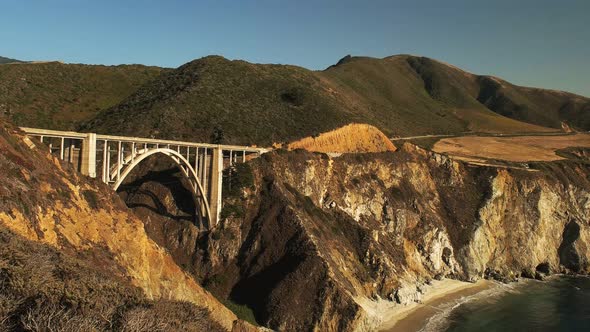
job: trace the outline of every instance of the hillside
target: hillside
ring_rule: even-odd
[[[223,129],[226,142],[246,144],[268,144],[287,141],[327,131],[346,124],[354,118],[338,99],[329,95],[321,81],[314,72],[296,66],[268,65],[258,65],[240,61],[231,61],[215,55],[190,62],[143,86],[135,93],[118,105],[100,114],[94,119],[83,126],[83,130],[143,136],[167,137],[171,139],[187,139],[201,141],[209,141],[215,127]]]
[[[7,115],[16,125],[57,129],[75,129],[77,124],[94,116],[98,111],[115,105],[133,92],[140,86],[158,76],[165,69],[135,65],[109,66],[101,66],[70,64],[65,64],[57,62],[31,63],[7,64],[0,66],[0,114]]]
[[[442,125],[450,132],[463,129],[480,132],[514,132],[543,131],[542,128],[522,124],[522,122],[557,129],[561,128],[561,121],[566,121],[578,128],[590,129],[590,99],[565,92],[530,88],[516,86],[495,77],[474,75],[456,67],[430,58],[405,55],[399,55],[380,59],[354,57],[321,73],[337,84],[338,91],[343,91],[345,96],[349,97],[349,102],[381,109],[389,109],[391,114],[396,116],[402,127],[417,126],[419,129],[429,125],[432,129],[429,133],[437,132]]]
[[[562,120],[574,127],[590,131],[590,99],[585,97],[566,92],[544,89],[517,86],[494,76],[484,76],[466,75],[477,88],[477,95],[471,94],[477,101],[498,114],[520,121],[553,128],[560,128]],[[444,64],[422,58],[425,66],[445,66]],[[447,79],[443,77],[438,79],[438,85],[443,85],[440,81]]]
[[[15,63],[21,63],[22,61],[10,58],[0,56],[0,64]]]
[[[179,267],[168,253],[147,236],[143,222],[106,185],[79,175],[68,165],[48,156],[42,146],[26,137],[12,126],[0,119],[0,167],[3,172],[0,183],[0,330],[47,331],[152,331],[174,330],[195,331],[225,331],[237,326],[247,327]]]
[[[372,124],[389,136],[474,132],[536,132],[560,130],[562,121],[567,121],[576,128],[590,129],[589,98],[553,91],[518,87],[491,77],[473,75],[457,68],[428,58],[400,55],[382,59],[350,57],[323,71],[316,72],[293,66],[253,64],[242,61],[232,61],[216,56],[199,59],[186,64],[143,86],[120,104],[98,114],[96,118],[84,124],[81,129],[101,132],[208,141],[214,130],[222,130],[227,143],[269,145],[276,142],[291,141],[329,131],[352,122]]]
[[[243,61],[231,61],[218,56],[211,56],[192,61],[174,70],[136,65],[114,66],[98,66],[56,63],[36,63],[8,64],[0,66],[0,111],[19,125],[63,129],[79,129],[142,136],[209,141],[214,131],[222,131],[226,143],[267,145],[292,141],[332,130],[350,123],[366,123],[376,127],[388,136],[403,136],[473,132],[494,132],[515,133],[560,130],[563,120],[575,129],[590,130],[590,99],[563,92],[515,86],[496,77],[473,75],[453,66],[428,58],[405,55],[398,55],[381,59],[362,57],[347,57],[323,71],[311,71],[300,67],[285,65],[254,64]]]

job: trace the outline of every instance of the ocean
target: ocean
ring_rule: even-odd
[[[590,331],[590,277],[579,277],[557,276],[544,281],[527,280],[498,287],[469,296],[437,308],[438,313],[431,317],[421,331],[427,332],[434,331],[460,332],[467,331],[476,331],[480,332],[497,331],[505,332],[514,331]]]

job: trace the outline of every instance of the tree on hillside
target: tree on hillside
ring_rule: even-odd
[[[210,140],[212,144],[222,144],[224,141],[224,134],[223,129],[219,126],[215,126],[211,135],[211,136]]]

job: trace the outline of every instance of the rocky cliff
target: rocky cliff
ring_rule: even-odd
[[[574,159],[530,164],[530,169],[469,165],[406,143],[396,152],[372,154],[346,154],[337,158],[301,151],[269,153],[252,163],[252,169],[237,170],[232,181],[242,184],[239,190],[234,189],[224,202],[224,219],[219,227],[204,235],[190,230],[192,226],[167,228],[168,235],[161,238],[161,245],[183,253],[174,259],[183,260],[185,269],[200,278],[215,294],[253,309],[258,322],[277,330],[371,330],[380,323],[379,308],[397,303],[401,305],[420,300],[426,286],[432,279],[449,278],[472,281],[482,278],[493,278],[506,281],[558,272],[588,273],[589,269],[590,247],[590,186],[587,154],[577,153]]]
[[[192,313],[196,308],[175,302],[167,307],[144,301],[163,299],[199,304],[201,323],[212,324],[211,330],[248,328],[199,285],[197,281],[236,310],[251,309],[257,322],[276,330],[372,330],[385,319],[380,308],[419,301],[432,279],[450,278],[471,281],[487,277],[509,282],[522,277],[539,277],[556,272],[588,273],[590,253],[590,190],[588,149],[574,148],[559,152],[568,159],[546,162],[531,162],[528,169],[508,163],[501,167],[471,165],[406,143],[394,152],[340,155],[334,158],[316,152],[278,150],[232,169],[224,185],[225,198],[221,224],[210,231],[198,230],[192,223],[182,186],[169,184],[178,177],[164,165],[153,178],[131,177],[122,195],[136,213],[131,213],[110,189],[97,182],[84,179],[44,153],[41,145],[22,136],[13,127],[2,125],[0,162],[5,175],[0,182],[0,239],[23,252],[16,261],[12,250],[0,251],[1,283],[30,301],[38,297],[12,280],[23,270],[37,271],[28,262],[43,262],[39,259],[30,259],[22,248],[27,246],[58,263],[39,266],[50,282],[53,301],[67,308],[65,319],[73,319],[90,304],[72,301],[72,285],[79,285],[81,276],[62,278],[78,268],[85,275],[103,276],[109,283],[91,282],[73,289],[77,292],[117,294],[106,318],[95,322],[81,321],[77,326],[104,324],[126,325],[150,317],[165,317],[169,311]],[[3,292],[0,313],[12,324],[22,324],[21,308],[38,308],[27,317],[47,317],[42,301],[34,305],[7,301]],[[187,313],[170,326],[185,326],[192,321]],[[5,303],[17,303],[5,310]]]
[[[188,330],[228,330],[248,327],[199,285],[193,278],[176,265],[171,256],[148,237],[141,220],[105,184],[79,176],[66,164],[62,164],[48,155],[43,144],[33,142],[13,127],[0,121],[0,167],[3,173],[0,179],[0,238],[3,249],[0,256],[0,328],[50,330],[167,330],[177,328]],[[51,324],[51,319],[77,322],[64,325],[66,329]]]

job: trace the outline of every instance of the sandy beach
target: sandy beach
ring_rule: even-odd
[[[384,332],[405,331],[403,332],[419,331],[426,323],[428,319],[440,311],[440,307],[448,303],[455,302],[461,298],[472,295],[491,288],[498,287],[497,283],[486,280],[481,280],[475,283],[471,283],[454,280],[447,279],[440,281],[433,281],[433,285],[429,287],[423,296],[422,303],[413,303],[406,306],[396,306],[388,309],[386,315],[392,319],[385,320],[378,330]]]

